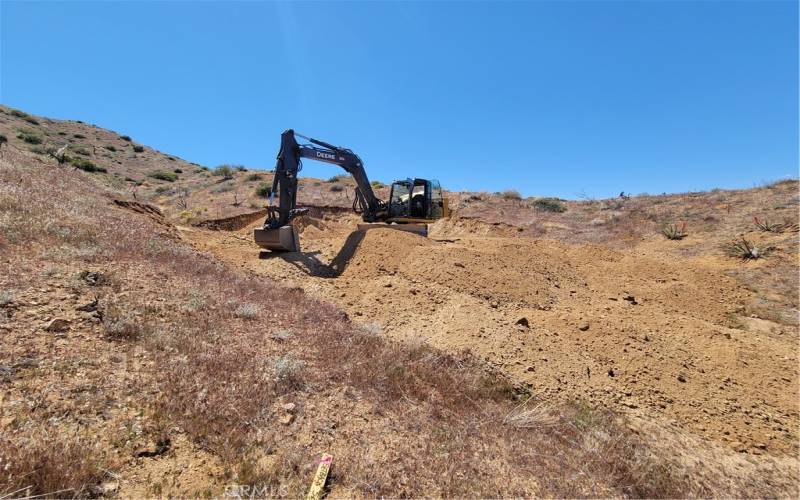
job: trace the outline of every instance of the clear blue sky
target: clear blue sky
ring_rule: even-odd
[[[133,136],[138,141],[202,164],[236,163],[271,169],[282,129],[289,128],[355,150],[365,161],[371,178],[386,181],[409,176],[436,177],[448,188],[495,191],[515,187],[524,194],[572,197],[581,192],[602,198],[622,191],[659,193],[722,187],[744,187],[798,173],[798,7],[796,1],[712,2],[664,1],[615,2],[417,3],[362,2],[358,3],[66,2],[54,3],[1,1],[0,102],[35,114],[86,121]],[[335,167],[306,161],[304,174],[325,177],[338,173]]]

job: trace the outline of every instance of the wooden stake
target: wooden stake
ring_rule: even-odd
[[[306,496],[306,500],[320,500],[322,496],[332,462],[333,456],[329,454],[323,454],[311,485]]]

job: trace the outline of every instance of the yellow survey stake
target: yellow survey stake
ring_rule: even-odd
[[[329,454],[323,454],[311,485],[306,496],[306,500],[320,500],[322,496],[324,487],[327,479],[332,462],[333,456]]]

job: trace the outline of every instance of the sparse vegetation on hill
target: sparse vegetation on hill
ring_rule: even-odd
[[[755,260],[766,256],[772,249],[770,246],[760,246],[749,240],[746,237],[742,236],[722,246],[727,255],[745,260]]]
[[[229,483],[281,485],[293,496],[303,495],[321,450],[336,456],[330,496],[797,496],[796,408],[787,400],[798,374],[785,354],[793,348],[797,322],[797,182],[787,181],[748,190],[556,202],[567,210],[550,210],[495,193],[449,193],[456,216],[433,226],[430,239],[391,258],[397,236],[377,245],[368,237],[357,246],[341,279],[332,277],[354,218],[343,212],[352,200],[330,189],[353,185],[346,175],[330,183],[301,178],[300,204],[332,205],[305,225],[303,259],[287,256],[259,259],[248,226],[239,232],[176,228],[208,218],[235,217],[263,224],[260,199],[269,193],[268,178],[244,173],[222,183],[198,166],[148,148],[133,156],[115,133],[76,123],[38,118],[39,126],[4,111],[0,129],[9,139],[0,156],[0,280],[0,424],[0,496],[30,485],[29,495],[65,490],[64,496],[183,496],[220,495]],[[46,155],[34,156],[19,130],[41,135],[43,152],[61,147],[72,134],[84,135],[67,150],[109,174],[90,176]],[[662,228],[685,220],[693,236],[679,243],[665,243]],[[169,165],[170,183],[137,180]],[[169,482],[151,482],[172,467],[182,471]],[[734,237],[750,249],[726,252]],[[399,327],[378,312],[390,310]],[[658,424],[674,420],[681,430]]]
[[[24,112],[15,109],[10,111],[10,115],[21,118],[25,121],[31,124],[35,125],[39,125],[39,123],[36,119]]]
[[[667,239],[672,240],[681,240],[687,236],[685,223],[669,223],[662,226],[661,232]]]
[[[71,164],[76,168],[90,173],[95,172],[105,173],[108,170],[104,167],[100,167],[93,162],[87,159],[79,158],[71,158]]]
[[[174,182],[178,180],[178,173],[160,170],[149,172],[148,177],[169,182]]]
[[[221,177],[225,180],[229,180],[234,178],[234,169],[229,165],[219,165],[212,171],[212,175]]]
[[[267,183],[262,183],[257,187],[256,191],[256,195],[259,197],[264,198],[268,198],[271,192],[271,185]]]
[[[29,131],[23,131],[18,134],[17,137],[26,143],[35,145],[42,144],[43,140],[41,136],[33,132]]]
[[[562,201],[555,198],[536,198],[531,203],[531,207],[539,211],[558,213],[562,213],[567,211],[567,207]]]

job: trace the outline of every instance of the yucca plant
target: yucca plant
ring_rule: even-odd
[[[755,225],[760,231],[769,232],[779,233],[784,231],[785,225],[780,223],[776,223],[772,222],[767,219],[762,220],[757,217],[753,217],[753,221]]]
[[[680,240],[687,236],[686,229],[686,222],[681,222],[680,224],[670,223],[666,224],[662,227],[661,232],[667,239],[672,240]]]
[[[740,238],[728,243],[723,246],[723,249],[728,256],[740,258],[744,260],[754,260],[764,257],[773,247],[761,247],[741,236]]]

